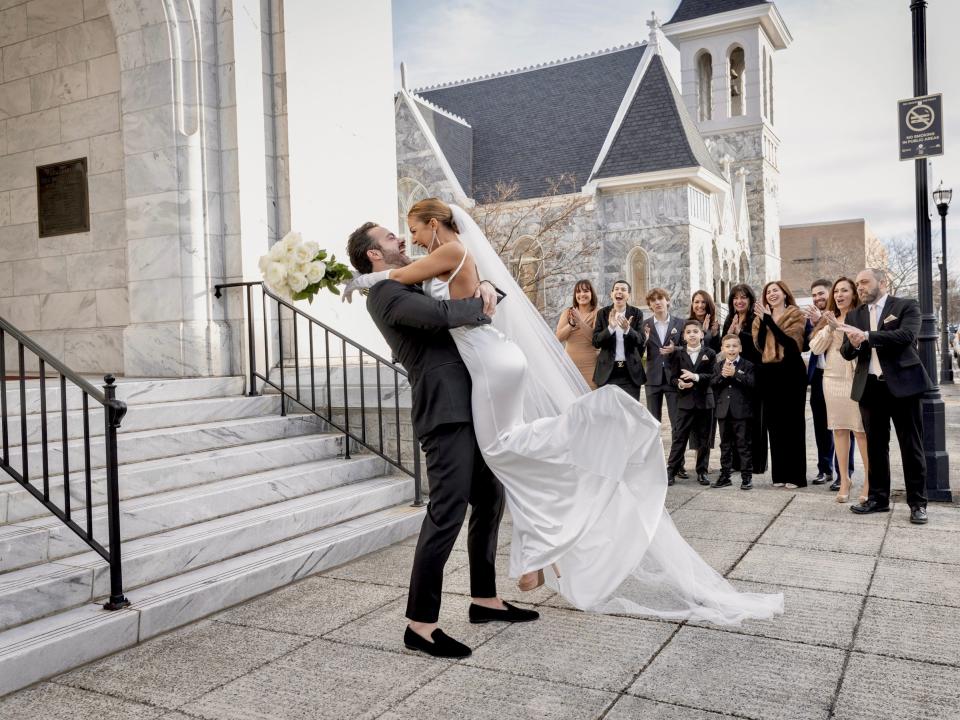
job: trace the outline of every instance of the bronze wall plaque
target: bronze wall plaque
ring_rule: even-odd
[[[89,202],[87,176],[87,157],[37,167],[38,218],[40,238],[89,231],[90,227]]]

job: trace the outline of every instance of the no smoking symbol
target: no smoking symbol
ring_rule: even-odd
[[[927,130],[933,123],[935,119],[935,114],[933,109],[929,106],[921,103],[909,110],[906,117],[906,124],[913,132],[921,132]]]

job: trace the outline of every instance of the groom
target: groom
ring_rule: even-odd
[[[496,291],[490,283],[481,283],[473,299],[439,301],[426,297],[420,288],[385,279],[369,289],[367,309],[398,360],[408,372],[412,390],[412,424],[426,455],[430,499],[414,556],[406,615],[410,622],[404,634],[405,646],[434,656],[459,658],[471,655],[470,648],[446,635],[438,626],[444,568],[465,517],[467,504],[472,505],[467,540],[472,601],[468,615],[473,624],[492,621],[523,622],[537,619],[540,614],[504,603],[496,594],[495,564],[498,529],[504,508],[503,488],[484,462],[477,445],[472,422],[470,376],[449,333],[449,328],[488,324],[496,306]],[[412,262],[405,254],[404,242],[387,229],[368,221],[352,233],[347,245],[353,267],[362,274],[404,266]]]

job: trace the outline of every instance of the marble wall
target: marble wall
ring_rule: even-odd
[[[120,66],[115,35],[105,0],[5,0],[0,9],[0,314],[72,367],[85,372],[122,372],[124,363],[122,333],[129,321],[125,210],[128,177],[124,169],[120,106]],[[39,239],[35,166],[81,157],[87,157],[91,231]],[[8,347],[8,364],[16,349]]]

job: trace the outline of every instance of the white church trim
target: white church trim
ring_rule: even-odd
[[[758,19],[774,48],[778,50],[786,49],[793,42],[793,38],[775,4],[771,3],[758,5],[665,25],[664,34],[674,42],[701,36],[713,35],[742,27],[749,27],[755,25]]]
[[[586,195],[594,195],[598,190],[645,185],[653,185],[684,181],[689,182],[709,193],[716,193],[722,196],[731,191],[731,186],[727,181],[708,170],[698,166],[606,178],[594,179],[588,182],[582,189],[582,193]]]

